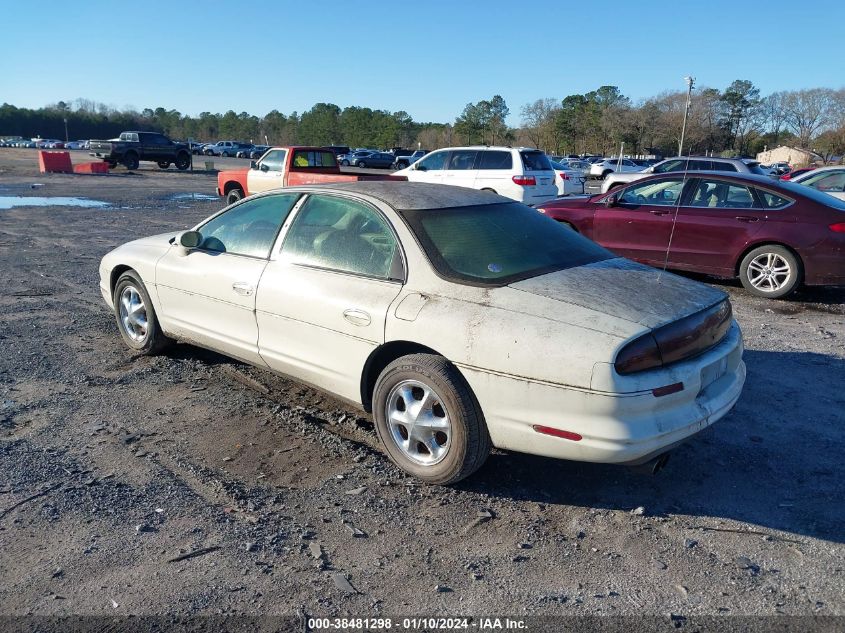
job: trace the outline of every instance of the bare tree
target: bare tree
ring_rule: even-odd
[[[786,112],[786,122],[799,139],[799,143],[802,148],[810,148],[811,142],[814,136],[825,128],[835,123],[838,106],[837,92],[828,88],[815,88],[786,93],[784,100],[784,108]]]

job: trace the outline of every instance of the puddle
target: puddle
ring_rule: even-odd
[[[70,206],[94,208],[107,207],[109,203],[84,198],[70,197],[38,197],[16,196],[0,196],[0,210],[5,210],[17,207],[21,207],[34,206],[38,207],[51,206]]]
[[[177,194],[174,194],[168,198],[171,200],[177,201],[192,200],[200,200],[202,201],[217,200],[220,198],[215,195],[200,193],[181,193]]]

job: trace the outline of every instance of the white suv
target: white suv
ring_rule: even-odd
[[[556,197],[555,173],[546,155],[541,151],[531,148],[517,148],[485,146],[445,148],[431,152],[407,168],[397,172],[393,175],[406,176],[409,181],[460,186],[493,192],[527,204],[533,204]]]

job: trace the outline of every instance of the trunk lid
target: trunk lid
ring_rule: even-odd
[[[727,295],[721,291],[683,277],[621,258],[615,258],[552,273],[510,284],[512,289],[583,308],[630,322],[652,329],[708,308],[725,299]]]

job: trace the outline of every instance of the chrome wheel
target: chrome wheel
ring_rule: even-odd
[[[445,458],[450,448],[452,433],[451,419],[442,398],[429,386],[416,380],[405,380],[393,386],[386,400],[385,415],[390,431],[390,437],[403,454],[414,463],[426,466],[435,465]]]
[[[790,280],[793,272],[789,262],[777,253],[767,252],[754,257],[748,265],[747,274],[748,279],[753,287],[763,292],[776,292],[785,287]]]
[[[146,338],[148,331],[148,326],[147,309],[143,300],[137,289],[133,286],[127,285],[120,294],[119,305],[120,322],[125,332],[130,339],[136,342],[142,342]]]

